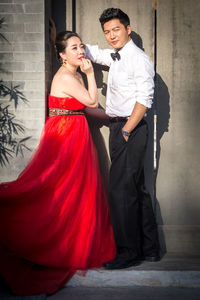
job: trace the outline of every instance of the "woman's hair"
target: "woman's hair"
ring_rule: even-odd
[[[102,29],[104,30],[104,24],[109,21],[113,19],[119,19],[120,23],[123,24],[126,29],[129,24],[130,26],[130,20],[127,14],[122,11],[121,9],[117,8],[109,8],[104,10],[99,19],[99,20],[101,24]]]
[[[67,46],[67,40],[72,37],[77,37],[81,40],[78,34],[74,32],[70,31],[64,31],[59,33],[58,33],[56,37],[55,46],[56,51],[57,55],[57,59],[60,61],[61,58],[59,53],[64,53]]]

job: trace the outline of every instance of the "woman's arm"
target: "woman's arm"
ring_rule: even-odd
[[[80,68],[82,72],[84,72],[86,74],[88,83],[88,91],[90,98],[94,100],[94,103],[92,104],[96,105],[93,107],[97,107],[98,105],[98,94],[97,89],[96,82],[94,74],[94,70],[91,61],[88,59],[83,58],[82,60],[82,64]]]
[[[92,65],[90,61],[86,59],[81,59],[84,61],[81,67],[82,72],[86,74],[88,82],[88,90],[85,88],[80,74],[77,73],[76,75],[72,74],[73,73],[66,72],[61,69],[57,72],[53,79],[51,89],[51,95],[59,97],[73,97],[88,107],[97,107],[98,105],[97,88]]]

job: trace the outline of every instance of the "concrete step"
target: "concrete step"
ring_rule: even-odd
[[[173,287],[177,287],[200,288],[200,256],[190,256],[182,254],[178,255],[177,254],[169,253],[163,257],[161,261],[152,263],[153,262],[143,262],[141,265],[121,270],[114,270],[110,271],[103,269],[96,269],[90,270],[84,275],[79,272],[73,276],[71,280],[67,284],[67,286],[76,287],[129,287],[138,286],[161,287],[165,287],[169,286]]]

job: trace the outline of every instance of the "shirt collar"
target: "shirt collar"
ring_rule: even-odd
[[[133,43],[132,39],[126,43],[123,47],[123,49],[122,47],[119,51],[120,55],[125,52],[129,50],[127,49],[130,49]]]

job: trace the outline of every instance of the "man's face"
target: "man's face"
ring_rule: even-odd
[[[120,23],[119,19],[112,19],[104,24],[104,34],[107,42],[114,48],[119,50],[120,49],[132,38],[128,37],[131,32],[131,27],[129,24],[126,29],[124,25]]]

